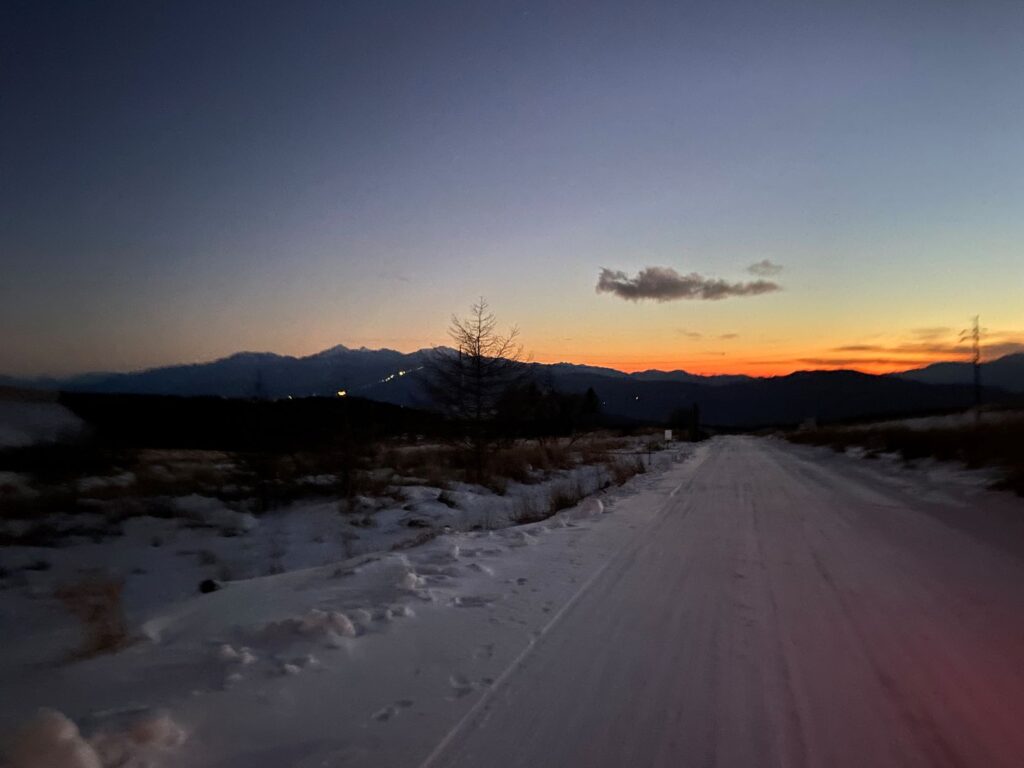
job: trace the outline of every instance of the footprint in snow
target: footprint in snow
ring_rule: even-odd
[[[451,604],[457,607],[486,607],[495,602],[497,598],[492,596],[471,595],[469,596],[459,596],[452,599]]]
[[[449,683],[452,689],[453,695],[447,698],[451,701],[460,699],[482,688],[490,687],[494,682],[493,678],[487,677],[483,677],[477,683],[462,675],[454,674],[449,679]]]
[[[461,675],[452,675],[449,680],[453,693],[452,699],[459,699],[472,693],[476,687],[469,679]]]
[[[408,699],[402,699],[397,701],[392,705],[383,708],[372,715],[373,720],[380,722],[385,722],[398,715],[401,710],[411,708],[415,702]]]
[[[493,657],[495,645],[492,643],[487,643],[478,647],[474,653],[474,658],[483,658],[488,659]]]

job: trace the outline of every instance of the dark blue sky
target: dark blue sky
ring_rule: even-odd
[[[519,322],[537,357],[727,369],[794,359],[871,338],[896,346],[921,328],[957,324],[978,310],[1009,340],[1023,327],[1024,3],[519,3],[481,2],[153,3],[4,3],[0,12],[0,260],[1,373],[128,368],[208,358],[247,348],[304,354],[337,343],[410,349],[442,341],[447,316],[485,293],[505,320]],[[664,266],[738,281],[747,265],[766,258],[784,266],[784,292],[756,298],[646,305],[594,294],[598,270]],[[739,347],[697,341],[735,334]]]

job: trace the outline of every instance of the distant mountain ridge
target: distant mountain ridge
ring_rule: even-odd
[[[241,352],[206,363],[167,366],[126,373],[97,373],[60,379],[50,379],[19,382],[23,385],[35,384],[74,391],[194,396],[205,395],[228,397],[261,397],[274,398],[334,395],[339,391],[351,390],[353,394],[379,383],[390,375],[420,367],[428,350],[404,353],[388,349],[352,349],[339,345],[305,357],[297,357],[272,353]]]
[[[1015,353],[981,364],[981,381],[984,386],[997,387],[1010,392],[1024,393],[1024,353]],[[965,362],[939,362],[925,367],[893,374],[898,377],[929,384],[973,384],[973,364]]]
[[[626,373],[614,369],[567,363],[530,363],[537,379],[563,391],[583,391],[592,387],[598,394],[606,414],[638,422],[666,422],[676,410],[699,406],[704,423],[730,427],[793,424],[811,418],[827,421],[968,407],[973,403],[972,371],[968,363],[942,363],[916,370],[880,376],[848,371],[803,371],[780,377],[760,378],[738,375],[702,376],[681,370]],[[85,392],[268,398],[350,395],[406,406],[428,407],[417,376],[431,348],[405,353],[389,349],[353,349],[340,345],[303,357],[264,353],[242,352],[207,363],[169,366],[128,373],[94,373],[60,379],[0,380],[0,384]],[[1002,397],[1001,390],[1024,393],[1024,354],[1015,354],[984,364],[982,376],[989,398]]]
[[[329,396],[341,391],[356,395],[389,382],[392,375],[413,372],[421,368],[425,358],[435,348],[425,348],[409,353],[388,349],[351,348],[337,345],[322,351],[301,357],[265,352],[240,352],[205,363],[171,365],[123,373],[90,373],[66,377],[47,377],[32,379],[0,378],[0,382],[22,386],[92,392],[177,395],[188,396],[205,395],[229,397],[282,397]],[[641,381],[674,381],[715,385],[750,379],[746,376],[724,375],[703,376],[680,370],[627,373],[614,368],[562,363],[529,363],[538,374],[557,378],[569,374],[580,373]]]

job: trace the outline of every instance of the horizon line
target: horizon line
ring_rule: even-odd
[[[957,360],[944,357],[923,357],[895,360],[891,358],[851,361],[810,363],[811,358],[794,358],[774,360],[745,360],[725,369],[708,367],[699,364],[688,366],[680,361],[667,360],[663,358],[634,363],[620,359],[598,360],[543,355],[536,359],[531,357],[523,362],[544,365],[568,365],[606,369],[627,375],[645,372],[681,372],[700,377],[733,376],[745,376],[751,378],[770,378],[811,371],[851,371],[873,375],[883,375],[914,370],[939,363],[970,363],[966,360]],[[421,346],[407,351],[387,346],[372,348],[364,345],[352,347],[340,343],[308,354],[297,354],[267,351],[242,350],[205,359],[163,363],[135,368],[111,369],[98,368],[61,373],[44,372],[30,373],[0,373],[0,378],[26,381],[41,381],[53,379],[67,379],[85,376],[128,375],[184,366],[207,365],[243,355],[258,356],[262,355],[299,360],[307,359],[338,349],[353,352],[390,352],[407,355],[443,347],[443,344]],[[982,360],[983,365],[1009,355],[1004,355]],[[750,368],[762,368],[757,372],[746,372]],[[775,370],[767,371],[762,367],[772,366]]]

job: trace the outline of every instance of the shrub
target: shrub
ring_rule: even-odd
[[[553,490],[549,499],[549,516],[553,515],[562,510],[576,505],[584,496],[582,489],[578,483],[567,483],[559,485]]]
[[[646,466],[641,456],[633,456],[629,457],[621,457],[606,464],[613,481],[617,485],[622,485],[637,474],[642,474],[646,472]]]
[[[553,514],[550,501],[546,508],[540,507],[532,497],[525,496],[518,499],[512,517],[512,522],[517,525],[539,522],[548,518]]]

